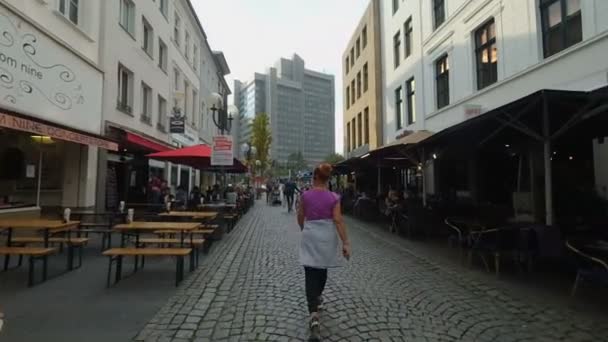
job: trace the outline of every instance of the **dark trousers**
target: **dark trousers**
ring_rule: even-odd
[[[309,313],[318,312],[318,307],[320,303],[320,298],[322,294],[326,284],[327,278],[327,269],[323,269],[308,267],[304,267],[305,271],[305,284],[307,301],[308,305]]]
[[[294,194],[292,193],[287,193],[289,194],[285,194],[286,199],[289,212],[290,211],[291,211],[293,207],[294,199]]]

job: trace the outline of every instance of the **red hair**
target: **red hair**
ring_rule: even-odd
[[[331,176],[332,172],[333,172],[333,168],[330,164],[324,163],[316,167],[313,174],[314,178],[319,180],[323,182],[327,182]]]

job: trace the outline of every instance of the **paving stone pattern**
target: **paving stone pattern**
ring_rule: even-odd
[[[399,239],[383,233],[373,233],[359,225],[350,224],[349,232],[353,245],[353,256],[346,267],[331,270],[325,294],[325,310],[322,314],[322,334],[325,341],[605,341],[608,335],[608,322],[585,319],[575,313],[517,299],[454,268],[436,264],[399,245]],[[235,230],[213,246],[211,252],[201,259],[201,266],[185,280],[173,297],[145,327],[134,340],[139,341],[305,341],[308,337],[303,272],[297,261],[299,233],[294,214],[286,214],[284,208],[267,206],[259,201],[252,211],[242,219]]]

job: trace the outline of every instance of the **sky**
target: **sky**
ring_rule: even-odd
[[[343,109],[342,80],[342,55],[350,38],[368,5],[369,0],[191,0],[200,19],[212,49],[223,51],[232,72],[226,79],[232,90],[234,78],[244,81],[252,79],[255,72],[264,72],[281,57],[291,57],[295,52],[305,60],[306,68],[335,75],[336,131],[336,152],[343,153],[343,130],[342,119]]]

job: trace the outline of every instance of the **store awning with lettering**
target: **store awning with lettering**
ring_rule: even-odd
[[[81,131],[64,127],[48,122],[39,120],[2,110],[0,110],[0,127],[3,127],[26,132],[41,136],[47,136],[54,139],[77,143],[84,145],[95,146],[113,151],[118,151],[118,143],[96,134]]]

